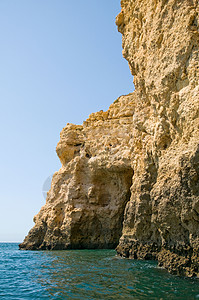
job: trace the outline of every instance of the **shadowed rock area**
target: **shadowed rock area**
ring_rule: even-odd
[[[82,126],[69,124],[62,130],[57,148],[57,153],[62,164],[61,170],[54,174],[51,187],[45,205],[34,219],[35,225],[21,245],[20,249],[51,249],[112,248],[117,246],[117,251],[121,256],[137,259],[155,259],[171,273],[186,276],[199,276],[199,128],[199,7],[198,0],[121,0],[122,9],[116,20],[118,30],[122,33],[123,45],[123,56],[127,59],[134,79],[135,91],[131,94],[118,98],[106,112],[101,111],[90,115]]]

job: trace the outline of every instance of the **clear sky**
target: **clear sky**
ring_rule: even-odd
[[[0,7],[0,127],[0,164],[1,168],[0,177],[0,241],[14,241],[21,242],[33,224],[32,218],[46,202],[42,194],[42,187],[47,177],[54,173],[61,166],[55,151],[56,145],[59,140],[59,133],[67,123],[81,124],[91,113],[102,109],[107,110],[110,104],[119,96],[133,91],[133,79],[128,68],[128,64],[122,56],[122,38],[115,25],[115,17],[120,11],[120,0],[73,0],[0,0]]]

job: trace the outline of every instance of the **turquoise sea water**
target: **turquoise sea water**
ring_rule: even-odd
[[[182,278],[168,274],[165,270],[158,268],[156,263],[151,261],[138,261],[123,259],[117,256],[115,250],[83,250],[61,251],[22,251],[18,250],[18,245],[14,243],[0,243],[0,299],[11,299],[15,300],[22,299],[199,299],[199,280]]]

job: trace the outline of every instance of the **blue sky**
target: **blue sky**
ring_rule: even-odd
[[[46,202],[42,194],[42,186],[47,177],[59,169],[61,165],[55,151],[56,145],[59,140],[59,133],[67,123],[81,124],[91,113],[102,109],[107,110],[110,104],[119,96],[133,91],[133,79],[128,68],[128,64],[122,56],[122,38],[115,25],[115,17],[120,11],[120,0],[87,0],[83,1],[53,0],[0,0],[0,7],[0,102],[0,139],[1,143],[0,152],[0,164],[1,168],[0,177],[0,241],[21,241],[33,225],[33,217]]]

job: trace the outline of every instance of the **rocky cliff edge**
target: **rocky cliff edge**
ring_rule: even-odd
[[[50,191],[48,193],[46,203],[34,218],[35,225],[21,245],[20,249],[48,249],[115,248],[121,256],[137,259],[154,259],[174,274],[199,277],[199,104],[199,5],[197,0],[121,0],[122,10],[115,20],[123,39],[123,55],[127,60],[134,78],[135,90],[132,94],[118,98],[106,112],[101,111],[90,115],[83,125],[68,124],[62,131],[56,150],[62,164],[61,169],[54,174]]]

